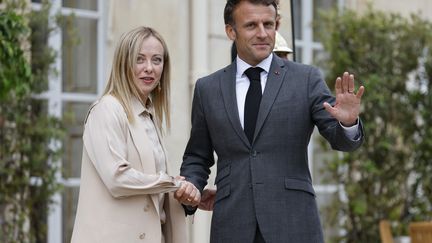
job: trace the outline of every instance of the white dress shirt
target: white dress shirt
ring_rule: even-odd
[[[244,109],[246,96],[250,83],[250,81],[244,72],[252,66],[247,63],[241,59],[237,55],[236,64],[237,62],[236,83],[236,91],[237,105],[239,114],[240,122],[243,129],[244,127]],[[264,92],[265,87],[273,56],[271,53],[269,56],[257,65],[255,67],[261,67],[264,71],[261,72],[261,82],[262,92]]]

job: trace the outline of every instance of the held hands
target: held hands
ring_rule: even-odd
[[[201,201],[198,206],[199,209],[207,211],[212,211],[214,206],[214,203],[216,195],[216,189],[205,189],[202,194]]]
[[[177,177],[177,179],[182,179],[180,187],[174,194],[174,198],[178,200],[181,203],[185,205],[196,207],[200,203],[201,199],[201,194],[197,188],[190,182],[184,180],[184,177]]]
[[[181,176],[177,176],[176,179],[181,181],[181,185],[179,189],[174,193],[174,197],[182,204],[195,207],[198,206],[199,209],[207,211],[211,211],[213,210],[216,193],[216,189],[204,189],[202,196],[198,189],[191,183],[185,180],[185,178]]]
[[[354,75],[344,71],[343,77],[337,77],[335,85],[336,98],[336,102],[333,107],[328,103],[324,101],[324,108],[335,118],[343,125],[347,127],[353,126],[355,124],[360,112],[360,108],[361,98],[365,90],[364,86],[360,86],[356,94],[354,91]]]

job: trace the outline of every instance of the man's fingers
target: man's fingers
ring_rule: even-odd
[[[187,201],[189,205],[194,206],[198,206],[201,201],[201,197],[199,192],[196,188],[195,190],[196,190],[195,196],[191,198],[192,197],[188,198],[188,200]]]
[[[354,81],[354,75],[352,74],[349,75],[348,86],[348,91],[349,93],[353,93],[355,88]]]
[[[342,93],[342,79],[339,77],[338,76],[335,82],[335,90],[336,94]]]
[[[331,106],[332,105],[327,102],[324,102],[323,105],[326,111],[328,112],[334,117],[335,108]]]
[[[176,191],[174,195],[177,200],[179,200],[183,195],[186,189],[186,187],[185,183],[181,183],[180,186],[180,188]]]
[[[180,202],[186,205],[196,206],[200,203],[201,197],[199,190],[191,183],[187,182],[187,184],[185,192],[179,199]]]
[[[344,93],[349,91],[349,76],[348,72],[344,72],[343,74],[342,81],[342,92]]]
[[[360,87],[356,95],[357,99],[358,97],[360,100],[363,95],[365,90],[364,86],[360,86]]]
[[[192,201],[195,197],[197,194],[198,190],[194,188],[193,188],[189,195],[189,198],[188,196],[187,201]]]
[[[180,198],[181,201],[187,201],[187,200],[190,196],[190,195],[193,190],[193,185],[192,187],[191,183],[187,182],[185,182],[186,186],[185,185],[185,190],[183,194]]]
[[[181,184],[180,188],[175,192],[174,197],[181,203],[185,205],[198,206],[201,200],[201,195],[198,189],[191,183],[187,181],[182,181]]]

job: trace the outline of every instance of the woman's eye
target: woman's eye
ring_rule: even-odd
[[[162,58],[153,58],[153,62],[154,64],[158,64],[162,63]]]
[[[138,57],[137,59],[137,63],[141,63],[144,62],[144,58],[142,57]]]

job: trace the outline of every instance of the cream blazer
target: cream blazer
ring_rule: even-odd
[[[156,174],[155,163],[151,143],[143,127],[129,123],[123,108],[116,98],[107,94],[90,108],[85,123],[83,138],[83,149],[80,190],[76,216],[71,243],[130,243],[134,242],[159,243],[163,240],[158,203],[158,193],[166,193],[164,207],[166,215],[166,222],[163,226],[163,233],[166,243],[187,243],[187,237],[184,208],[173,198],[173,191],[178,187],[178,183],[171,177],[164,173]],[[136,121],[144,108],[135,98],[132,103],[133,112]]]

